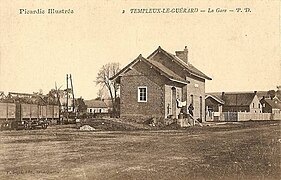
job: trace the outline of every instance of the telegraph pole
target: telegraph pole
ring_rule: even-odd
[[[67,85],[66,90],[66,97],[67,95],[66,100],[66,109],[67,121],[68,123],[68,73],[66,76],[66,87]]]
[[[72,105],[73,109],[73,112],[75,112],[75,100],[73,86],[71,73],[70,76],[71,89],[73,101]]]

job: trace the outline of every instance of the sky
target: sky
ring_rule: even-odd
[[[160,46],[167,51],[173,53],[187,46],[189,50],[189,60],[193,65],[213,79],[206,82],[206,92],[223,91],[248,91],[276,89],[276,85],[281,85],[280,34],[280,1],[206,1],[202,2],[192,1],[171,2],[167,1],[148,1],[144,0],[132,1],[123,0],[119,1],[109,0],[105,1],[89,0],[82,1],[75,0],[71,1],[67,0],[60,1],[50,0],[46,1],[38,0],[21,1],[15,0],[0,0],[0,91],[9,92],[22,92],[27,93],[38,92],[41,88],[45,94],[57,84],[57,87],[66,88],[66,74],[72,74],[75,96],[90,99],[97,97],[98,87],[94,82],[97,74],[102,65],[111,62],[119,62],[122,68],[132,61],[141,53],[145,58]],[[130,8],[172,8],[175,7],[192,7],[201,9],[216,8],[234,9],[238,7],[251,7],[251,13],[195,13],[175,14],[171,13],[149,14],[130,14]],[[32,10],[53,8],[58,9],[73,9],[75,13],[66,15],[62,14],[52,15],[48,14],[24,15],[18,13],[20,8]]]

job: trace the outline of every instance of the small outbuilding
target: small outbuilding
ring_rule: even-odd
[[[224,105],[224,101],[219,97],[215,95],[210,94],[206,94],[205,100],[206,110],[206,121],[219,121],[221,116],[222,116],[222,106]]]

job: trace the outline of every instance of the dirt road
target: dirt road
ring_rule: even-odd
[[[281,143],[281,122],[258,123],[248,122],[241,124],[221,125],[206,127],[195,127],[182,130],[133,131],[108,131],[82,132],[70,126],[54,126],[44,130],[16,131],[6,131],[0,132],[0,179],[280,179],[281,173],[280,161],[281,157],[280,147]]]

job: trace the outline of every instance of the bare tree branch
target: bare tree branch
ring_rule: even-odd
[[[109,63],[102,66],[102,67],[99,71],[96,78],[96,81],[95,81],[97,85],[101,85],[102,87],[106,87],[110,96],[111,100],[112,100],[113,110],[114,114],[116,111],[116,102],[115,102],[117,94],[117,91],[119,87],[117,83],[114,81],[109,80],[110,78],[111,77],[117,74],[120,70],[120,64],[118,63]]]

